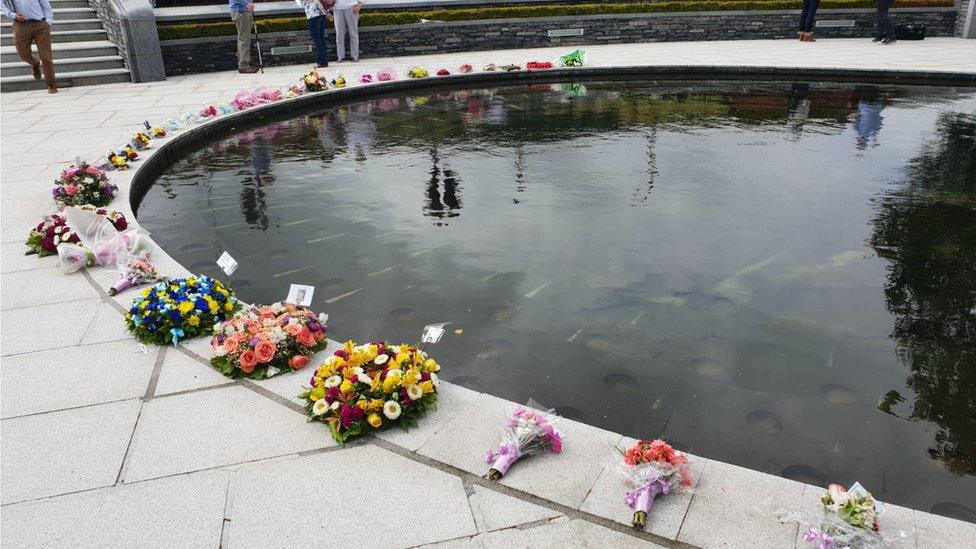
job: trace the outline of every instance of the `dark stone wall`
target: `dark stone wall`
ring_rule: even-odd
[[[559,46],[569,49],[579,45],[668,41],[795,38],[799,11],[774,11],[667,13],[432,23],[360,28],[361,57],[407,56],[421,54]],[[236,69],[235,36],[209,38],[161,41],[167,76]],[[874,10],[820,10],[817,24],[853,22],[852,26],[824,26],[815,29],[815,35],[823,37],[871,37],[874,29]],[[956,24],[956,8],[907,8],[891,10],[896,23],[926,25],[929,36],[953,36]],[[261,35],[265,65],[313,64],[314,53],[272,55],[272,47],[312,44],[307,32],[297,31]],[[550,37],[550,31],[583,29],[582,36]],[[334,34],[329,31],[329,50],[334,59]],[[251,59],[258,59],[254,51]]]

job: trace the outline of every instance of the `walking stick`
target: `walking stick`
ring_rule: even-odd
[[[256,23],[252,25],[252,27],[254,33],[257,50],[259,64],[259,68],[262,74],[264,73],[263,61],[262,54],[261,45]]]

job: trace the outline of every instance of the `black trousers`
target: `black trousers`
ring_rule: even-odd
[[[877,31],[876,36],[880,38],[888,38],[895,39],[895,30],[894,25],[888,13],[890,7],[893,0],[876,0],[876,13]]]
[[[820,0],[804,0],[798,28],[799,32],[812,32],[815,22],[816,13],[819,6]]]

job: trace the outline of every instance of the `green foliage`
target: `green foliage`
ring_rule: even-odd
[[[464,21],[555,17],[564,16],[584,16],[673,12],[690,12],[801,9],[801,0],[672,0],[663,2],[608,3],[600,4],[561,4],[429,10],[424,11],[386,12],[364,12],[360,18],[360,26],[402,25],[419,23],[422,19],[434,21]],[[236,31],[234,24],[229,19],[225,21],[167,24],[157,26],[159,40],[170,40],[235,35]],[[259,32],[266,33],[307,30],[307,21],[305,17],[259,19],[254,22]],[[873,0],[822,0],[820,9],[838,9],[871,8],[875,5]],[[950,7],[954,5],[952,0],[896,0],[893,7]]]

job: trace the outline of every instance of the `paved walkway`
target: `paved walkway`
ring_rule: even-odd
[[[297,79],[305,66],[273,68],[254,76],[220,73],[173,78],[165,82],[66,89],[56,96],[31,91],[0,96],[3,141],[1,181],[2,354],[0,411],[3,536],[4,546],[79,546],[282,547],[300,544],[410,547],[431,544],[462,547],[671,546],[794,548],[798,537],[797,525],[779,523],[770,514],[776,507],[816,510],[820,488],[703,458],[693,458],[698,484],[694,493],[667,497],[656,504],[645,533],[631,531],[621,481],[607,461],[609,445],[627,443],[619,435],[571,421],[562,422],[567,438],[565,455],[525,460],[499,483],[484,481],[483,452],[497,442],[498,426],[512,403],[444,383],[439,408],[408,434],[395,430],[338,449],[322,425],[306,423],[295,395],[305,376],[283,376],[262,382],[228,381],[208,366],[208,342],[198,339],[176,348],[143,347],[126,334],[120,315],[134,291],[110,299],[104,291],[116,275],[103,268],[64,277],[51,258],[23,257],[25,232],[54,207],[49,197],[50,181],[76,156],[92,160],[128,137],[138,124],[232,97],[239,89],[285,85]],[[679,64],[872,68],[976,72],[976,41],[932,39],[886,47],[859,40],[678,43],[588,47],[592,65]],[[907,533],[903,547],[976,547],[976,526],[890,505],[884,528]],[[436,67],[553,58],[565,48],[370,60],[356,65],[337,65],[351,76],[394,65],[402,75],[410,64]],[[157,251],[159,270],[173,276],[187,271]],[[131,215],[126,194],[112,206]],[[132,171],[116,176],[121,188],[127,191]]]

